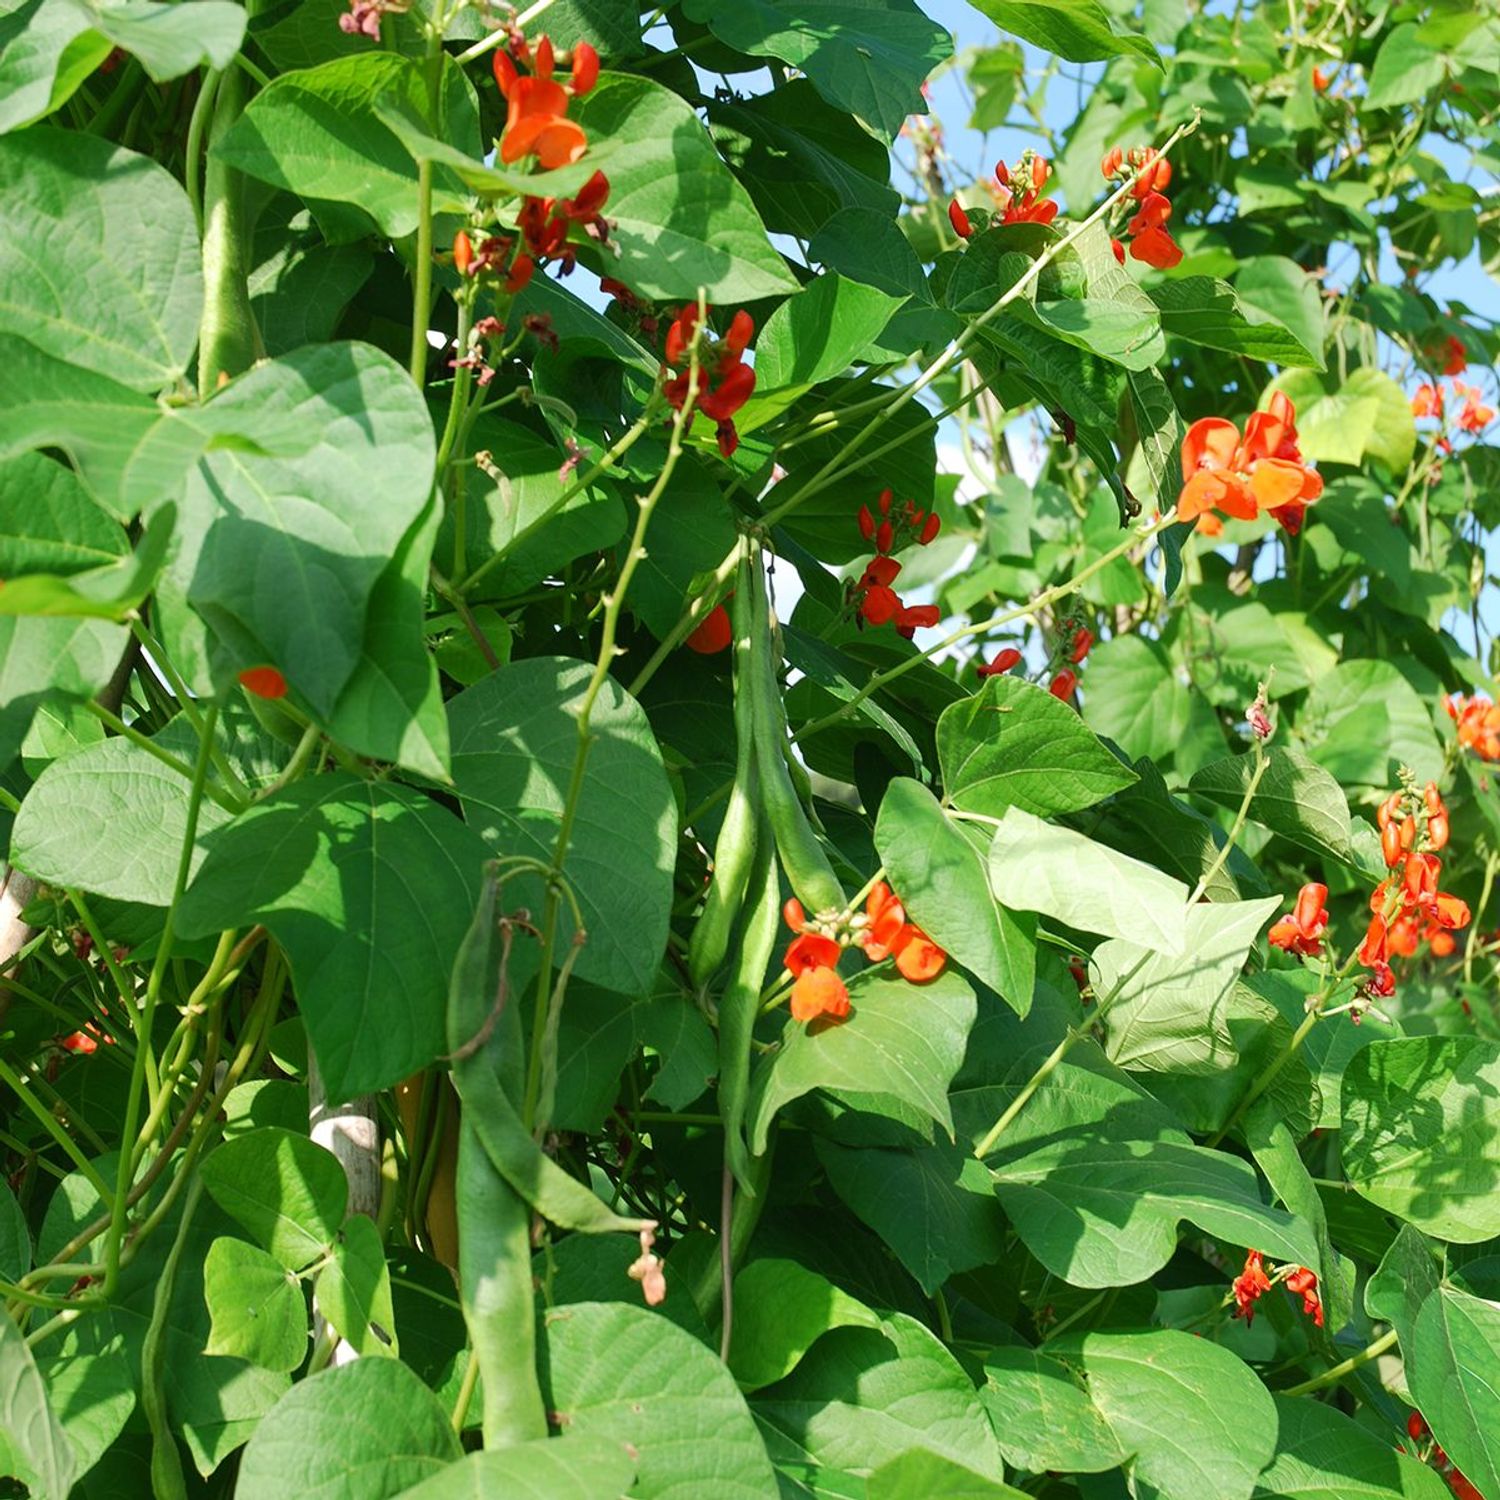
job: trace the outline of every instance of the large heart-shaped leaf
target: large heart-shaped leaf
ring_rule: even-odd
[[[642,1308],[619,1303],[575,1303],[553,1309],[546,1318],[545,1381],[548,1408],[569,1436],[596,1437],[624,1444],[635,1457],[637,1480],[632,1492],[646,1500],[691,1500],[702,1493],[704,1452],[713,1452],[713,1491],[724,1500],[775,1500],[778,1493],[771,1466],[743,1398],[725,1366],[690,1334]]]
[[[1443,1286],[1429,1295],[1418,1314],[1407,1359],[1407,1377],[1412,1398],[1430,1425],[1434,1438],[1481,1494],[1500,1493],[1500,1305],[1449,1286]]]
[[[709,0],[689,0],[684,9],[695,19],[705,21],[717,37],[740,51],[789,63],[810,79],[830,104],[855,116],[866,129],[885,141],[893,141],[908,115],[927,110],[919,88],[930,72],[952,54],[951,36],[909,0],[757,0],[726,7]]]
[[[1343,860],[1350,860],[1350,813],[1344,793],[1332,775],[1296,748],[1277,748],[1268,751],[1268,764],[1249,806],[1249,817],[1305,848]],[[1217,805],[1237,811],[1254,773],[1255,759],[1252,755],[1236,755],[1210,763],[1192,774],[1190,791]]]
[[[975,0],[976,7],[1004,30],[1040,48],[1073,61],[1092,61],[1122,55],[1135,55],[1161,65],[1155,48],[1146,36],[1132,30],[1126,21],[1117,21],[1099,0]]]
[[[0,1319],[0,1463],[7,1473],[24,1480],[41,1500],[67,1500],[77,1468],[75,1455],[48,1399],[47,1389],[22,1332],[8,1315]]]
[[[179,908],[179,928],[190,937],[263,921],[287,952],[303,1017],[331,1099],[394,1084],[443,1052],[448,977],[477,901],[487,849],[453,814],[408,788],[336,773],[293,784],[252,807],[210,840],[210,852]]]
[[[871,971],[850,981],[851,1013],[841,1024],[816,1028],[789,1025],[780,1049],[763,1060],[752,1082],[749,1122],[751,1150],[758,1155],[764,1150],[771,1121],[781,1106],[816,1089],[848,1090],[863,1095],[886,1095],[930,1117],[952,1136],[952,1119],[946,1091],[963,1058],[964,1046],[977,1009],[973,991],[961,977],[950,972],[921,987]]]
[[[1425,1036],[1376,1043],[1355,1054],[1343,1072],[1341,1151],[1345,1172],[1353,1188],[1371,1201],[1438,1238],[1464,1243],[1484,1241],[1500,1231],[1500,1049],[1484,1038]]]
[[[0,332],[19,334],[49,354],[108,376],[133,389],[155,393],[182,373],[197,341],[203,286],[197,230],[185,192],[165,169],[153,161],[86,133],[38,127],[0,140],[0,192],[8,206],[0,227]]]
[[[606,679],[591,712],[589,750],[563,869],[579,901],[588,939],[578,956],[576,972],[593,983],[628,994],[644,994],[652,984],[666,941],[677,840],[677,811],[655,739],[639,705],[611,679]],[[550,864],[579,745],[578,717],[591,675],[589,665],[570,658],[543,657],[512,663],[449,701],[453,773],[468,822],[497,854],[523,854]],[[506,894],[539,913],[545,904],[541,887],[529,876],[511,883]],[[563,955],[573,923],[561,916],[557,953]]]
[[[1307,1223],[1263,1201],[1253,1170],[1240,1159],[1199,1146],[1178,1143],[1066,1138],[1045,1143],[994,1169],[996,1191],[1017,1232],[1037,1259],[1072,1285],[1086,1287],[1128,1286],[1154,1275],[1176,1252],[1178,1225],[1184,1218],[1233,1246],[1256,1247],[1276,1257],[1300,1264],[1317,1264],[1318,1244]]]
[[[701,286],[713,302],[737,302],[795,290],[797,285],[772,245],[747,193],[725,166],[703,126],[683,99],[663,86],[640,76],[608,75],[573,110],[591,137],[618,141],[609,163],[610,194],[606,210],[611,223],[610,235],[619,252],[608,259],[609,273],[649,299],[693,297]]]

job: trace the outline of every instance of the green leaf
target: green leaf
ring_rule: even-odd
[[[1257,312],[1285,328],[1303,349],[1320,358],[1325,336],[1325,322],[1319,282],[1295,261],[1283,256],[1255,256],[1239,266],[1235,276],[1235,292],[1250,316]],[[1301,360],[1294,363],[1306,364],[1312,361]],[[1283,365],[1295,362],[1282,360]]]
[[[552,1309],[546,1316],[544,1384],[548,1406],[568,1436],[602,1439],[629,1446],[637,1477],[631,1493],[641,1500],[687,1500],[703,1491],[705,1453],[712,1451],[712,1492],[723,1500],[776,1500],[778,1491],[771,1467],[744,1400],[726,1367],[694,1337],[645,1309],[620,1303],[575,1303]]]
[[[114,1336],[99,1352],[81,1353],[76,1350],[55,1351],[43,1370],[50,1403],[75,1453],[79,1476],[86,1475],[115,1444],[136,1406],[137,1370],[124,1353],[124,1340]]]
[[[1113,638],[1092,650],[1088,665],[1084,717],[1090,728],[1120,745],[1131,757],[1145,756],[1155,761],[1166,761],[1175,754],[1187,730],[1191,708],[1190,694],[1178,679],[1159,644],[1132,634]]]
[[[937,744],[945,793],[955,806],[996,818],[1012,805],[1041,817],[1080,810],[1132,785],[1138,778],[1102,745],[1074,711],[1042,688],[1009,675],[989,678],[977,693],[945,709],[938,721]]]
[[[32,1266],[32,1251],[30,1233],[23,1210],[8,1185],[0,1183],[0,1279],[15,1284]]]
[[[205,936],[260,920],[287,952],[302,1014],[331,1100],[393,1084],[431,1062],[444,1048],[444,1007],[449,971],[477,899],[486,849],[482,842],[445,808],[394,782],[367,782],[336,772],[292,784],[252,807],[212,838],[210,852],[179,909],[179,928],[186,936]]]
[[[399,1355],[390,1283],[383,1243],[374,1221],[362,1213],[350,1217],[332,1248],[332,1260],[317,1277],[315,1296],[323,1316],[360,1357],[385,1356],[393,1358]]]
[[[1227,1003],[1250,951],[1262,929],[1282,904],[1279,896],[1260,901],[1198,904],[1188,908],[1183,952],[1173,956],[1118,938],[1100,945],[1093,953],[1107,1056],[1118,1065],[1148,1072],[1212,1073],[1234,1064],[1238,1043],[1230,1028]]]
[[[653,983],[666,942],[677,841],[677,810],[654,736],[639,704],[611,679],[605,679],[591,715],[591,742],[564,869],[580,904],[588,940],[578,955],[575,973],[583,979],[626,994],[644,994]],[[577,719],[592,675],[589,665],[570,658],[542,657],[512,663],[449,701],[453,772],[467,820],[497,855],[528,855],[550,864],[578,747]],[[510,884],[508,896],[540,913],[545,899],[533,876]],[[560,960],[574,927],[567,914],[560,916],[555,953]]]
[[[694,580],[714,570],[736,543],[737,533],[734,517],[717,483],[703,464],[681,462],[657,503],[647,541],[646,553],[633,579],[628,602],[658,639],[664,639],[679,621]]]
[[[1318,501],[1317,521],[1326,527],[1345,552],[1368,563],[1373,571],[1385,575],[1402,592],[1410,586],[1412,574],[1412,547],[1408,533],[1393,509],[1387,506],[1382,489],[1361,475],[1332,481]]]
[[[841,210],[820,226],[810,243],[810,259],[842,276],[879,289],[894,297],[908,296],[929,304],[933,297],[926,277],[913,246],[892,216],[871,208],[852,207]]]
[[[814,384],[842,373],[855,359],[859,352],[876,339],[904,300],[833,272],[817,277],[805,290],[781,303],[767,321],[756,344],[756,394],[753,404],[769,416],[771,409],[783,409]],[[774,392],[776,401],[767,404],[764,398]]]
[[[67,1500],[76,1472],[75,1455],[49,1402],[46,1388],[24,1335],[9,1315],[0,1317],[0,1468],[24,1481],[38,1500]]]
[[[47,766],[25,797],[12,832],[11,854],[16,863],[38,880],[165,908],[171,904],[178,862],[186,832],[190,797],[189,781],[145,750],[120,736],[92,744]],[[198,808],[197,834],[191,871],[202,869],[210,834],[230,822],[230,814],[205,797]]]
[[[1050,1141],[994,1169],[996,1191],[1018,1234],[1041,1264],[1076,1287],[1130,1286],[1155,1274],[1175,1253],[1179,1221],[1185,1219],[1232,1245],[1254,1246],[1280,1259],[1312,1265],[1319,1254],[1316,1240],[1304,1221],[1264,1203],[1253,1170],[1240,1159],[1203,1147],[1172,1142],[1066,1138]]]
[[[684,11],[692,19],[706,22],[714,35],[735,49],[759,57],[774,57],[804,73],[831,105],[854,116],[865,129],[884,142],[892,142],[909,114],[925,114],[927,107],[919,88],[932,70],[952,54],[949,32],[928,18],[911,0],[815,0],[794,5],[791,0],[751,0],[729,7],[706,0],[686,0]]]
[[[872,971],[850,981],[851,1012],[846,1021],[820,1029],[788,1024],[780,1050],[763,1059],[752,1081],[749,1114],[750,1148],[754,1155],[764,1152],[771,1120],[783,1105],[817,1089],[843,1089],[866,1095],[886,1095],[931,1117],[952,1137],[947,1088],[962,1061],[966,1039],[977,1012],[974,993],[961,977],[949,971],[921,987]]]
[[[235,1491],[240,1500],[283,1500],[291,1492],[306,1500],[386,1500],[432,1476],[462,1455],[447,1414],[434,1395],[408,1367],[396,1360],[362,1359],[318,1373],[294,1385],[263,1418],[245,1450]]]
[[[9,458],[38,448],[57,447],[69,457],[92,497],[119,521],[128,521],[138,507],[122,499],[126,471],[150,433],[162,419],[155,402],[113,379],[50,356],[23,337],[0,332],[0,403],[7,412],[7,423],[0,430],[0,458]]]
[[[362,660],[362,641],[372,594],[428,502],[435,443],[426,404],[405,371],[387,355],[364,343],[315,345],[257,367],[224,388],[206,406],[163,425],[161,444],[199,445],[180,512],[180,546],[170,572],[185,590],[188,600],[228,647],[239,668],[271,662],[321,717],[329,714]],[[135,469],[155,473],[154,465],[142,459]]]
[[[1445,77],[1445,53],[1425,40],[1418,25],[1408,21],[1393,27],[1384,37],[1371,70],[1365,104],[1370,109],[1391,108],[1424,99]]]
[[[1133,55],[1162,66],[1154,45],[1145,36],[1130,30],[1128,22],[1116,20],[1099,0],[974,0],[975,7],[1002,29],[1043,50],[1080,63],[1118,56]]]
[[[1334,777],[1296,748],[1274,748],[1267,751],[1267,767],[1248,809],[1250,818],[1304,848],[1348,863],[1353,857],[1350,841],[1350,813],[1345,795]],[[1243,753],[1218,760],[1195,771],[1189,784],[1190,790],[1207,801],[1232,811],[1238,811],[1254,774],[1255,756]]]
[[[1446,1285],[1429,1295],[1418,1315],[1405,1369],[1412,1399],[1430,1425],[1434,1437],[1457,1467],[1483,1495],[1500,1492],[1500,1306]]]
[[[122,529],[91,498],[72,470],[38,453],[24,453],[0,464],[0,486],[8,500],[0,519],[0,577],[10,581],[26,573],[45,572],[64,576],[110,564],[128,553],[129,545]]]
[[[308,1320],[304,1292],[296,1276],[266,1252],[227,1235],[212,1242],[204,1267],[204,1291],[213,1326],[204,1353],[239,1357],[270,1370],[291,1372],[302,1363],[308,1351]]]
[[[852,1149],[819,1137],[814,1146],[834,1190],[850,1209],[885,1241],[930,1296],[955,1273],[1003,1261],[1006,1245],[1004,1218],[994,1198],[987,1170],[966,1149],[946,1142],[908,1149]]]
[[[1451,1492],[1434,1469],[1393,1448],[1390,1443],[1333,1406],[1313,1399],[1276,1396],[1276,1447],[1274,1457],[1259,1478],[1256,1495],[1285,1500],[1324,1500],[1332,1494],[1343,1500],[1451,1500]]]
[[[1065,1364],[1037,1351],[1021,1347],[1002,1347],[989,1352],[984,1361],[986,1381],[980,1396],[989,1414],[1002,1454],[1010,1465],[1035,1472],[1097,1473],[1117,1467],[1125,1458],[1123,1449],[1079,1378]]]
[[[1147,292],[1160,311],[1162,330],[1192,343],[1285,367],[1324,368],[1320,337],[1310,346],[1302,340],[1321,330],[1321,317],[1315,326],[1304,315],[1300,301],[1293,303],[1296,329],[1251,303],[1243,302],[1233,286],[1212,277],[1194,276],[1156,282]],[[1251,290],[1257,289],[1257,276],[1246,270]]]
[[[113,4],[98,0],[31,0],[9,8],[0,25],[0,132],[14,130],[61,107],[117,46],[136,56],[151,79],[161,83],[205,65],[226,69],[239,51],[246,24],[244,7],[221,0],[198,0],[192,13],[178,5],[142,0]]]
[[[46,353],[109,377],[134,390],[152,393],[176,380],[196,345],[203,290],[197,230],[185,192],[162,166],[88,133],[39,127],[0,140],[0,190],[9,208],[0,227],[0,332],[18,334]],[[55,272],[62,265],[71,268],[63,280]]]
[[[613,139],[620,144],[610,159],[609,236],[620,252],[608,259],[609,272],[647,299],[694,297],[702,286],[711,302],[738,302],[796,290],[796,283],[770,242],[749,197],[716,152],[711,139],[687,103],[662,85],[640,77],[607,74],[571,111],[592,139]]]
[[[1134,372],[1150,368],[1164,356],[1166,348],[1157,311],[1148,301],[1145,308],[1102,298],[1085,297],[1033,302],[1021,301],[1013,305],[1013,312],[1063,341]]]
[[[1439,1269],[1433,1249],[1421,1232],[1408,1225],[1403,1225],[1365,1286],[1365,1309],[1370,1316],[1389,1322],[1396,1330],[1403,1353],[1410,1359],[1413,1348],[1417,1318],[1426,1302],[1439,1286]]]
[[[897,1456],[870,1474],[866,1491],[867,1500],[907,1500],[915,1495],[924,1500],[1023,1500],[1023,1492],[1008,1485],[975,1472],[972,1468],[931,1452],[912,1450]]]
[[[1130,1472],[1166,1500],[1251,1500],[1259,1473],[1274,1453],[1277,1415],[1270,1395],[1255,1374],[1237,1357],[1215,1343],[1173,1329],[1120,1334],[1086,1333],[1048,1342],[1048,1352],[1074,1366],[1085,1377],[1091,1398],[1126,1453],[1134,1454]]]
[[[1374,457],[1393,477],[1402,475],[1414,457],[1417,435],[1407,393],[1389,376],[1373,366],[1362,366],[1351,373],[1340,389],[1339,396],[1374,404],[1376,415],[1372,430],[1364,443],[1362,457]]]
[[[875,829],[876,845],[894,886],[914,921],[976,977],[997,991],[1022,1016],[1030,1006],[1035,976],[1035,923],[1030,917],[1012,912],[997,902],[990,890],[982,847],[949,819],[931,792],[912,779],[896,778],[886,787]],[[954,710],[948,709],[940,721],[940,726]]]
[[[1378,1042],[1352,1057],[1343,1074],[1341,1153],[1346,1176],[1357,1192],[1438,1239],[1475,1244],[1500,1232],[1500,1046],[1478,1037],[1426,1036]]]
[[[989,882],[997,900],[1007,907],[1042,913],[1081,930],[1146,943],[1170,954],[1184,951],[1187,889],[1182,883],[1141,862],[1118,853],[1070,829],[1048,824],[1019,808],[1011,806],[996,825],[988,856]]]
[[[1384,790],[1396,784],[1396,770],[1402,763],[1412,768],[1419,782],[1441,778],[1443,761],[1428,707],[1395,665],[1387,660],[1362,659],[1342,661],[1314,684],[1298,716],[1297,729],[1315,759],[1344,785],[1363,784]]]
[[[891,228],[900,198],[889,185],[890,154],[844,113],[829,106],[806,78],[788,78],[767,93],[746,99],[708,101],[706,108],[717,146],[745,185],[767,229],[810,238],[818,234],[835,214],[847,208],[862,208],[880,215]]]
[[[796,1366],[816,1340],[831,1328],[849,1326],[880,1328],[881,1318],[823,1277],[791,1260],[768,1258],[754,1260],[737,1273],[734,1280],[735,1321],[728,1365],[742,1391],[753,1391],[783,1378]]]
[[[224,1142],[202,1160],[201,1175],[209,1195],[253,1235],[284,1268],[295,1271],[328,1253],[344,1217],[347,1201],[347,1180],[335,1155],[304,1136],[279,1127],[265,1127]]]
[[[255,96],[232,127],[211,149],[215,157],[247,174],[313,202],[324,201],[354,205],[374,219],[383,233],[396,239],[414,232],[418,220],[417,163],[378,113],[379,106],[403,107],[420,119],[427,115],[427,85],[420,65],[393,52],[368,52],[282,75]],[[465,157],[481,155],[479,120],[472,89],[456,64],[445,68],[435,134]],[[434,170],[434,189],[450,197],[462,195],[465,186],[447,166]]]
[[[151,590],[165,560],[175,524],[175,506],[169,502],[162,505],[149,520],[135,550],[101,566],[65,575],[36,572],[7,579],[0,591],[0,613],[10,615],[71,616],[121,619],[139,608]]]
[[[628,1492],[636,1475],[636,1466],[625,1444],[602,1438],[573,1435],[521,1442],[500,1450],[472,1453],[402,1493],[399,1500],[490,1500],[498,1495],[510,1500],[595,1500]]]

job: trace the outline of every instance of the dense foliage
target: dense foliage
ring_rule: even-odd
[[[1500,1497],[1500,749],[1488,551],[1499,518],[1494,327],[1477,308],[1500,256],[1500,8],[1475,2],[978,0],[965,50],[912,0],[542,0],[518,17],[459,0],[30,0],[0,15],[0,827],[6,849],[0,992],[0,1470],[16,1495],[716,1500],[1018,1496],[1195,1500]]]

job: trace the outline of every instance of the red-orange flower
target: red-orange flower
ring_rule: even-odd
[[[1410,410],[1415,418],[1442,417],[1444,408],[1444,400],[1441,386],[1436,382],[1425,382],[1419,385],[1410,402]]]
[[[263,665],[247,669],[239,673],[238,680],[245,689],[256,696],[268,699],[279,699],[286,695],[289,687],[283,675],[275,666]]]
[[[1467,354],[1465,344],[1455,335],[1448,335],[1442,347],[1443,362],[1443,374],[1450,376],[1455,376],[1463,373],[1467,367]]]
[[[1482,759],[1488,761],[1500,761],[1500,705],[1478,695],[1468,697],[1454,695],[1445,699],[1445,709],[1457,723],[1457,739],[1460,746],[1474,751]]]
[[[1090,651],[1095,639],[1093,632],[1086,627],[1079,627],[1075,633],[1071,645],[1069,659],[1075,665],[1080,664]]]
[[[1480,402],[1482,393],[1479,387],[1455,380],[1453,384],[1454,395],[1463,397],[1464,404],[1455,420],[1456,425],[1462,430],[1474,433],[1481,431],[1495,419],[1495,409]]]
[[[912,983],[925,983],[938,976],[946,966],[947,954],[922,929],[908,921],[904,908],[887,884],[881,880],[872,887],[866,902],[867,925],[862,943],[865,954],[874,963],[893,956],[898,971]]]
[[[586,93],[598,77],[598,57],[590,45],[582,42],[574,50],[574,74],[571,89],[553,80],[555,57],[550,40],[544,35],[532,56],[535,75],[521,75],[512,56],[504,48],[494,52],[493,69],[498,87],[508,106],[507,122],[500,141],[500,160],[508,165],[534,154],[545,171],[576,162],[587,149],[587,137],[581,126],[566,117],[570,96]]]
[[[1279,919],[1272,927],[1268,935],[1269,943],[1286,951],[1304,956],[1315,957],[1321,952],[1321,941],[1328,922],[1328,914],[1325,908],[1327,886],[1311,881],[1302,887],[1292,912]]]
[[[847,1017],[851,1009],[848,989],[835,969],[824,967],[816,967],[807,970],[795,980],[789,1002],[789,1009],[794,1020],[805,1024],[823,1015],[837,1020]]]
[[[733,418],[754,393],[756,379],[754,370],[741,359],[753,336],[755,323],[744,309],[737,311],[723,337],[702,353],[696,409],[716,423],[716,436],[721,455],[731,457],[738,447],[738,435]],[[665,347],[665,364],[673,368],[683,361],[697,329],[698,309],[696,304],[683,305],[667,332]],[[662,389],[669,403],[679,411],[688,397],[689,374],[684,372],[667,381]]]
[[[1322,477],[1302,464],[1297,441],[1294,404],[1282,393],[1276,392],[1267,410],[1254,413],[1246,424],[1243,441],[1235,424],[1221,418],[1201,418],[1189,427],[1182,446],[1182,463],[1185,485],[1178,502],[1178,519],[1188,522],[1213,509],[1238,519],[1253,520],[1265,510],[1294,535],[1300,528],[1306,507],[1322,494]]]
[[[1022,661],[1022,653],[1014,648],[1004,648],[987,664],[981,664],[977,669],[977,675],[982,679],[1007,673]]]
[[[1315,91],[1320,93],[1325,91],[1329,82],[1329,75],[1315,65],[1312,70],[1311,79],[1312,85]]]
[[[1286,1278],[1287,1289],[1294,1294],[1303,1297],[1303,1313],[1312,1317],[1315,1325],[1320,1328],[1324,1326],[1324,1313],[1317,1287],[1318,1279],[1315,1273],[1307,1267],[1299,1267]]]
[[[733,634],[730,616],[722,604],[715,607],[688,636],[685,643],[690,649],[702,654],[714,654],[727,648],[731,642]]]
[[[1028,222],[1050,224],[1058,212],[1058,205],[1053,199],[1040,197],[1040,191],[1052,172],[1047,159],[1027,151],[1023,155],[1014,172],[1002,160],[995,168],[996,187],[992,191],[1001,210],[1001,224]],[[1017,192],[1018,183],[1022,190]]]
[[[1071,669],[1063,668],[1054,674],[1048,686],[1048,693],[1066,703],[1074,697],[1077,685],[1077,675]]]
[[[1264,1293],[1270,1290],[1271,1283],[1264,1269],[1262,1253],[1252,1249],[1248,1251],[1243,1271],[1232,1283],[1232,1291],[1236,1304],[1235,1318],[1244,1318],[1248,1326],[1253,1323],[1255,1304]]]
[[[956,234],[962,239],[967,240],[972,234],[972,224],[966,211],[956,198],[950,200],[947,213],[950,223]]]

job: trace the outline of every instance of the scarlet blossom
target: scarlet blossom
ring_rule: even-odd
[[[1312,1318],[1315,1326],[1320,1328],[1324,1326],[1324,1312],[1317,1288],[1318,1278],[1312,1270],[1306,1267],[1299,1267],[1286,1278],[1287,1290],[1303,1298],[1303,1313]]]
[[[1463,373],[1467,368],[1467,351],[1463,341],[1455,335],[1448,335],[1442,346],[1443,366],[1442,373],[1448,376],[1455,376]]]
[[[977,675],[982,679],[1005,674],[1021,662],[1022,652],[1014,648],[1005,648],[998,652],[990,663],[980,665],[977,669]]]
[[[865,621],[873,625],[881,625],[891,620],[903,605],[891,585],[902,569],[900,563],[886,555],[877,555],[868,565],[855,588],[860,614]]]
[[[576,225],[590,238],[601,244],[608,244],[609,221],[601,214],[611,187],[603,171],[596,171],[572,199],[529,196],[525,198],[516,222],[530,255],[537,260],[560,259],[564,275],[570,270],[576,258],[576,252],[568,242],[571,227]]]
[[[1261,1252],[1251,1249],[1247,1254],[1243,1270],[1232,1282],[1232,1293],[1237,1307],[1233,1318],[1243,1318],[1249,1327],[1253,1322],[1255,1304],[1261,1296],[1271,1289],[1271,1282],[1265,1271]]]
[[[1482,392],[1478,386],[1471,386],[1456,380],[1452,383],[1455,396],[1463,397],[1463,405],[1454,422],[1460,429],[1477,434],[1493,421],[1496,414],[1494,408],[1481,403]]]
[[[1268,940],[1271,945],[1301,956],[1316,957],[1321,953],[1321,940],[1329,921],[1325,906],[1328,888],[1321,883],[1309,882],[1301,888],[1292,912],[1279,919],[1269,931]]]
[[[1076,691],[1077,683],[1077,675],[1069,669],[1063,668],[1054,675],[1048,686],[1048,693],[1063,702],[1071,701]]]
[[[908,921],[904,908],[887,884],[881,880],[872,887],[866,902],[867,925],[862,943],[865,954],[874,963],[893,957],[897,970],[911,983],[925,983],[937,977],[946,966],[947,954],[921,928]]]
[[[455,268],[461,276],[467,275],[473,262],[474,254],[472,242],[468,234],[460,229],[455,235],[453,247],[453,256]]]
[[[238,674],[239,683],[249,692],[265,699],[280,699],[286,695],[289,687],[283,675],[275,666],[261,665],[244,670]]]
[[[916,629],[934,627],[941,618],[940,609],[935,605],[908,606],[903,604],[896,609],[895,626],[897,633],[908,639],[912,638]]]
[[[1295,425],[1295,408],[1289,398],[1277,391],[1266,410],[1255,412],[1247,422],[1243,439],[1234,424],[1222,418],[1201,418],[1189,427],[1182,446],[1182,465],[1185,484],[1178,501],[1178,518],[1187,522],[1215,509],[1237,519],[1254,520],[1264,510],[1294,535],[1300,528],[1306,507],[1322,495],[1322,477],[1301,462]]]
[[[1448,1473],[1447,1478],[1449,1486],[1457,1500],[1486,1500],[1483,1495],[1472,1482],[1457,1469],[1453,1469]]]
[[[1445,699],[1444,707],[1457,724],[1457,740],[1460,746],[1471,750],[1485,761],[1500,761],[1500,705],[1478,695],[1471,697],[1454,695]]]
[[[850,1002],[847,987],[835,969],[819,967],[808,970],[796,979],[790,996],[789,1009],[794,1020],[805,1023],[824,1015],[838,1021],[847,1017],[850,1011]]]
[[[1331,77],[1320,68],[1315,65],[1312,70],[1311,81],[1315,91],[1321,93],[1326,91]]]
[[[1092,631],[1085,627],[1079,627],[1074,635],[1070,649],[1069,660],[1076,665],[1082,662],[1092,647],[1095,638]]]
[[[917,538],[920,545],[930,545],[937,537],[941,529],[941,518],[933,511],[922,525]]]
[[[744,309],[737,311],[723,337],[705,351],[700,366],[696,409],[716,423],[716,438],[721,455],[728,458],[737,450],[739,439],[733,418],[754,393],[756,379],[754,370],[741,359],[753,336],[755,323]],[[664,363],[671,368],[683,362],[697,330],[698,308],[696,304],[683,305],[667,332]],[[669,403],[680,412],[687,398],[690,376],[686,371],[665,382],[663,392]]]
[[[57,1045],[64,1050],[77,1055],[89,1055],[97,1051],[100,1039],[113,1046],[113,1038],[102,1033],[94,1023],[90,1022],[80,1029],[60,1039]]]
[[[973,229],[969,216],[956,197],[950,201],[947,212],[950,223],[955,233],[962,239],[966,240],[972,235]]]
[[[1124,244],[1120,239],[1112,237],[1110,241],[1112,253],[1119,264],[1124,265],[1126,258],[1126,252]]]
[[[512,56],[504,48],[494,52],[493,69],[498,87],[508,106],[507,122],[500,141],[500,158],[507,166],[533,154],[545,171],[575,163],[587,150],[587,137],[581,126],[566,117],[570,97],[587,92],[598,78],[598,58],[591,45],[581,42],[574,50],[574,74],[571,89],[552,80],[556,57],[549,38],[543,36],[534,53],[535,75],[521,75]]]
[[[1410,1437],[1416,1441],[1422,1441],[1431,1430],[1420,1412],[1414,1410],[1409,1415],[1407,1421],[1407,1430]]]
[[[1419,385],[1410,402],[1410,409],[1415,418],[1442,417],[1444,408],[1444,400],[1441,386],[1435,382],[1425,382]]]
[[[701,654],[715,654],[727,648],[732,641],[733,633],[729,614],[722,604],[715,607],[688,636],[685,643],[689,648]]]
[[[596,83],[600,72],[600,60],[596,49],[586,41],[580,41],[574,47],[571,58],[571,91],[576,98],[588,93]]]
[[[1164,228],[1171,215],[1171,202],[1160,192],[1150,192],[1142,199],[1140,208],[1127,225],[1127,232],[1132,238],[1130,248],[1131,256],[1158,269],[1169,269],[1181,262],[1182,252]]]
[[[1051,173],[1050,165],[1044,157],[1027,152],[1022,157],[1013,174],[1003,161],[997,164],[994,172],[998,186],[992,191],[1001,210],[1001,224],[1031,222],[1047,225],[1056,217],[1058,206],[1054,200],[1040,197],[1040,191]],[[1018,183],[1023,189],[1016,191]]]

